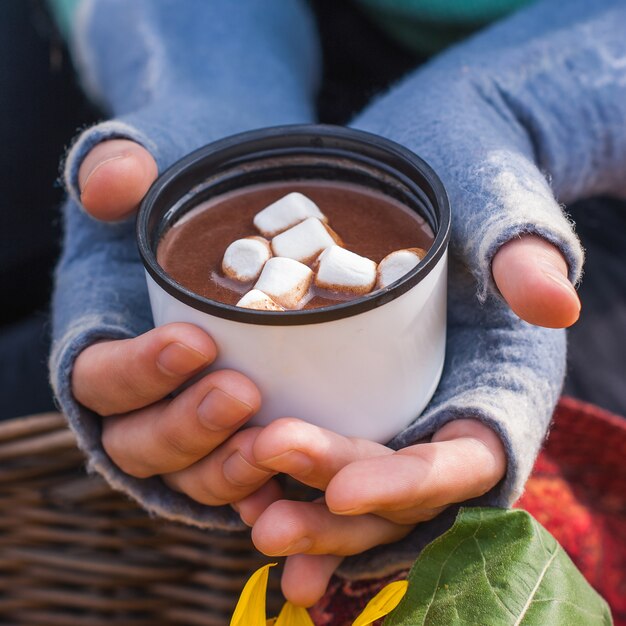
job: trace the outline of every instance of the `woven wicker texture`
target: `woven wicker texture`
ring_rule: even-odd
[[[111,489],[99,477],[85,475],[83,459],[61,415],[51,414],[0,422],[0,624],[45,626],[226,625],[246,577],[267,559],[252,550],[248,535],[208,533],[148,517],[139,507]],[[626,420],[567,397],[560,402],[546,447],[540,455],[520,505],[532,513],[559,541],[589,581],[610,603],[616,626],[626,626]],[[311,612],[317,625],[347,626],[387,580],[350,582],[334,578],[327,593]],[[278,573],[271,572],[268,615],[276,614],[282,601],[278,589]]]
[[[222,626],[227,624],[244,582],[251,573],[268,559],[253,549],[248,534],[211,533],[151,518],[134,503],[109,488],[100,477],[85,474],[83,457],[76,447],[74,437],[59,414],[47,414],[0,422],[0,625],[63,626],[127,626],[183,625]],[[268,602],[272,614],[276,614],[282,600],[278,590],[279,575],[273,571]]]

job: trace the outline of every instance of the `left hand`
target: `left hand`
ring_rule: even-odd
[[[345,437],[293,418],[282,418],[254,434],[253,452],[256,464],[269,470],[288,474],[304,484],[325,491],[324,501],[299,502],[280,499],[280,493],[263,489],[235,504],[243,521],[253,527],[252,537],[257,549],[270,556],[287,556],[282,582],[283,594],[294,604],[308,606],[314,604],[324,593],[330,578],[344,556],[356,554],[376,546],[397,541],[409,533],[417,523],[433,518],[449,505],[482,495],[504,478],[507,459],[501,440],[492,430],[477,420],[461,419],[450,422],[435,433],[430,442],[414,445],[395,451],[381,444],[362,439]]]

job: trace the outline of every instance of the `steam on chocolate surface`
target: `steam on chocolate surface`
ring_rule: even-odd
[[[259,234],[253,224],[253,217],[265,207],[292,191],[298,191],[313,200],[328,218],[329,224],[341,237],[346,248],[377,263],[394,250],[417,247],[427,250],[433,243],[433,233],[423,219],[397,201],[377,192],[355,185],[322,181],[304,181],[258,185],[217,197],[196,207],[166,232],[157,249],[157,261],[173,279],[190,290],[207,298],[235,306],[245,292],[252,289],[254,282],[241,284],[222,275],[221,264],[225,249],[236,239]],[[346,299],[338,294],[319,291],[303,307],[309,309],[335,304]]]

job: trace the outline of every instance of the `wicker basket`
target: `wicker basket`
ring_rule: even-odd
[[[254,551],[247,534],[209,533],[149,517],[141,508],[108,487],[99,476],[86,476],[83,459],[61,415],[51,414],[0,422],[0,625],[72,626],[166,625],[227,625],[239,593],[247,576],[267,559]],[[532,513],[562,544],[591,584],[610,602],[616,626],[626,625],[626,420],[572,399],[562,399],[556,412],[553,428],[519,505]],[[317,624],[347,625],[380,586],[380,581],[347,582],[336,579],[313,613]],[[276,614],[282,599],[278,591],[278,574],[272,573],[268,598],[269,614]]]
[[[0,624],[77,626],[124,625],[134,626],[177,625],[223,626],[227,624],[245,579],[267,559],[253,549],[248,534],[211,533],[151,518],[133,502],[110,489],[100,477],[85,474],[83,457],[76,447],[74,438],[60,414],[47,414],[0,422]],[[282,601],[278,589],[278,576],[273,575],[268,603],[274,614]]]

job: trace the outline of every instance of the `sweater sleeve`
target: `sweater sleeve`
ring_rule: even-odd
[[[449,194],[454,213],[452,244],[475,275],[482,300],[496,291],[489,266],[498,247],[522,233],[537,233],[558,246],[568,261],[571,282],[580,280],[583,253],[560,203],[603,194],[626,196],[623,172],[626,166],[626,87],[624,63],[626,48],[622,34],[626,21],[626,7],[618,0],[603,0],[592,3],[579,0],[563,5],[556,0],[544,0],[488,29],[442,55],[408,77],[374,103],[353,122],[355,126],[392,138],[424,157],[441,176]]]
[[[474,503],[509,507],[521,494],[546,433],[565,375],[565,331],[533,327],[514,316],[497,291],[490,270],[493,255],[502,244],[525,233],[536,233],[559,247],[568,261],[571,282],[580,280],[583,252],[560,203],[600,194],[625,196],[626,146],[626,39],[626,5],[616,1],[562,3],[552,0],[540,2],[456,47],[408,77],[373,104],[354,121],[354,126],[392,138],[424,157],[440,175],[450,196],[453,215],[446,364],[439,389],[424,414],[389,444],[396,449],[427,439],[450,420],[466,417],[479,419],[499,433],[507,455],[507,476],[494,488]],[[404,540],[343,562],[343,573],[354,577],[363,568],[383,571],[390,563],[409,565],[423,546],[453,521],[453,510],[420,526]]]
[[[241,2],[189,0],[183,3],[172,0],[138,0],[130,3],[119,0],[83,0],[76,15],[72,50],[85,90],[113,119],[85,131],[74,144],[66,159],[65,182],[71,194],[78,200],[77,172],[83,157],[97,143],[106,139],[123,137],[138,141],[151,151],[161,170],[200,146],[228,135],[263,126],[313,121],[314,99],[319,79],[319,54],[314,21],[304,0],[245,0]]]
[[[184,0],[84,0],[76,14],[74,54],[85,87],[113,118],[84,131],[70,150],[65,166],[66,182],[70,195],[64,207],[65,239],[62,257],[57,268],[53,310],[53,348],[50,360],[52,384],[61,407],[75,432],[80,446],[88,455],[90,467],[104,475],[111,485],[126,492],[153,513],[207,527],[230,528],[243,526],[229,507],[205,507],[165,487],[159,478],[142,480],[129,477],[112,463],[102,448],[100,418],[77,403],[70,390],[73,364],[81,350],[99,340],[133,337],[148,330],[152,324],[143,270],[136,248],[133,219],[113,224],[98,222],[85,213],[79,203],[77,172],[83,158],[96,143],[111,138],[129,138],[142,144],[154,154],[160,171],[194,149],[219,138],[248,129],[286,123],[312,121],[319,62],[315,27],[306,3],[299,0]]]

